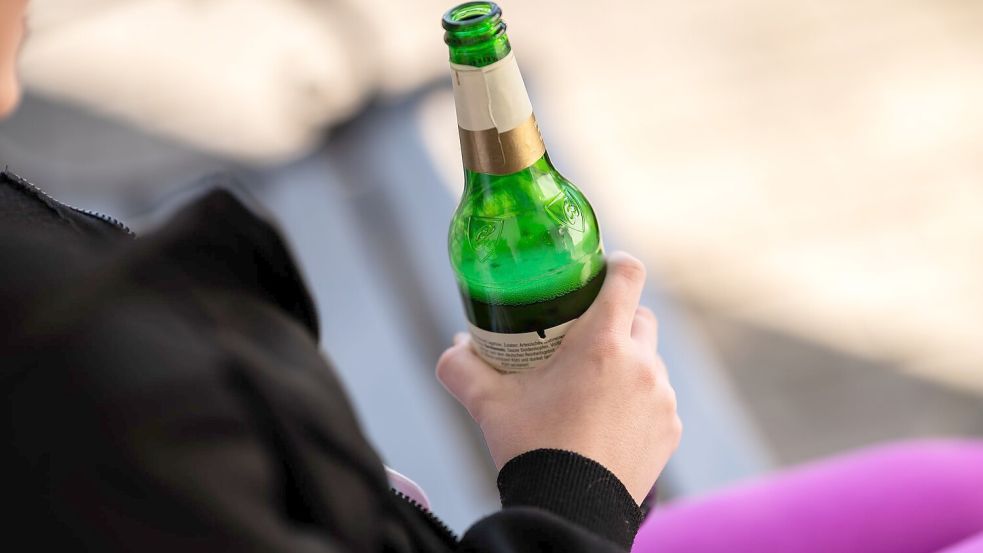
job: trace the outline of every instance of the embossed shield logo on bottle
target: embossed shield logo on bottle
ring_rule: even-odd
[[[468,232],[469,242],[479,261],[485,261],[494,255],[496,245],[501,237],[503,226],[503,220],[499,218],[495,218],[472,216],[469,220],[469,225]]]
[[[585,229],[585,223],[583,213],[577,201],[566,192],[561,192],[547,203],[546,210],[550,217],[560,224],[583,233]]]

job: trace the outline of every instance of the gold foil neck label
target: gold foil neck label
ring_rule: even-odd
[[[545,146],[534,115],[531,114],[526,120],[513,129],[501,133],[495,128],[477,131],[467,130],[459,127],[463,164],[469,170],[486,174],[503,175],[514,173],[528,167],[545,154]]]

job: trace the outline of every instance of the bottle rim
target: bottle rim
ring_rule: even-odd
[[[485,1],[472,1],[460,4],[445,12],[442,19],[442,25],[445,30],[452,31],[458,31],[463,30],[483,24],[492,19],[501,18],[502,13],[501,9],[495,2]]]

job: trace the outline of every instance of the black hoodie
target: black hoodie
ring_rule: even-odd
[[[0,418],[0,462],[3,466],[4,541],[34,551],[111,551],[448,552],[517,553],[522,552],[603,553],[629,550],[642,514],[620,481],[600,464],[571,452],[538,449],[511,460],[498,475],[503,509],[477,522],[459,540],[433,515],[390,490],[381,460],[365,437],[342,388],[318,348],[318,317],[300,274],[277,230],[221,188],[202,197],[157,231],[137,239],[115,219],[65,206],[9,171],[0,173],[0,393],[7,403]]]

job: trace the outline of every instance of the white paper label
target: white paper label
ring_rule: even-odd
[[[494,367],[505,372],[519,372],[537,368],[553,355],[560,344],[568,329],[577,320],[575,319],[545,330],[543,338],[536,332],[510,334],[490,332],[469,324],[473,344],[478,354]]]
[[[454,94],[459,126],[464,130],[479,131],[496,128],[500,134],[516,128],[533,114],[532,106],[513,53],[510,52],[506,57],[487,66],[479,67],[451,64]]]

